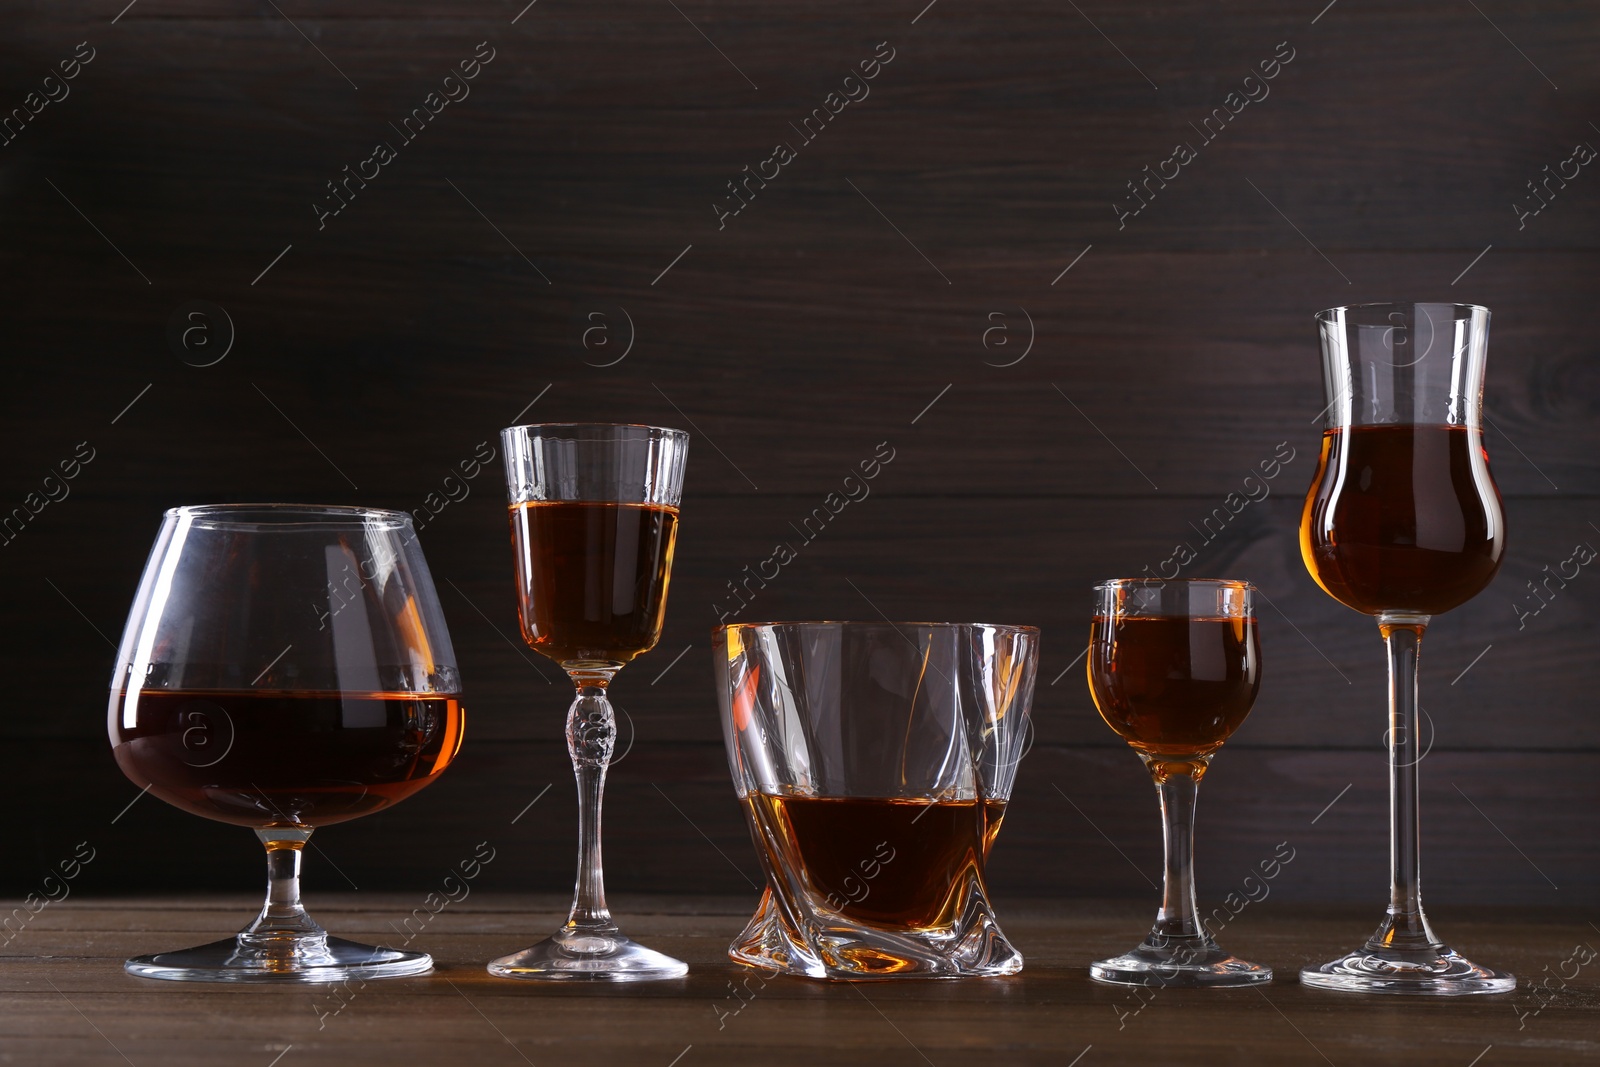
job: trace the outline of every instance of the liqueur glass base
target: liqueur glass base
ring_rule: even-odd
[[[1516,989],[1516,978],[1509,973],[1476,964],[1442,944],[1419,950],[1365,947],[1319,966],[1302,968],[1300,982],[1309,987],[1351,992],[1430,995],[1435,996],[1505,993]]]
[[[282,939],[278,944],[262,947],[246,946],[239,936],[192,948],[135,957],[125,961],[125,971],[139,977],[180,981],[325,983],[418,975],[432,971],[433,961],[428,953],[384,949],[318,934]]]
[[[633,982],[677,979],[687,975],[688,965],[683,962],[635,943],[616,930],[586,930],[568,927],[532,947],[494,960],[487,967],[490,974],[504,978],[535,980]]]
[[[1159,938],[1152,936],[1131,951],[1120,956],[1096,962],[1090,966],[1091,977],[1100,982],[1123,985],[1171,987],[1222,987],[1254,985],[1270,982],[1274,976],[1271,969],[1233,956],[1208,939]]]

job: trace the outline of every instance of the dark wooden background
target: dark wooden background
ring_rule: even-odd
[[[1188,572],[1247,578],[1259,585],[1266,678],[1255,712],[1214,766],[1200,812],[1201,895],[1215,902],[1286,840],[1297,850],[1274,898],[1382,904],[1385,876],[1384,665],[1374,625],[1323,596],[1300,565],[1294,527],[1319,441],[1315,309],[1378,299],[1475,301],[1493,308],[1487,438],[1509,514],[1510,552],[1495,585],[1428,633],[1422,699],[1437,734],[1423,768],[1426,889],[1435,904],[1582,905],[1600,892],[1600,717],[1595,714],[1600,576],[1587,569],[1521,629],[1514,606],[1531,580],[1600,537],[1600,372],[1595,359],[1600,173],[1588,166],[1521,230],[1512,205],[1581,141],[1600,143],[1600,12],[1584,0],[1253,3],[832,2],[803,5],[694,1],[254,2],[10,3],[0,44],[0,108],[17,107],[84,40],[96,57],[0,154],[6,411],[0,509],[11,510],[84,440],[97,458],[0,553],[6,688],[0,888],[24,893],[83,839],[99,849],[78,893],[252,887],[261,875],[252,837],[137,797],[112,760],[102,725],[111,654],[162,509],[182,503],[295,499],[420,509],[456,466],[513,419],[659,422],[695,433],[666,636],[615,687],[637,737],[612,777],[606,863],[617,891],[749,892],[757,871],[725,771],[707,655],[715,601],[884,440],[896,458],[741,618],[908,616],[1042,625],[1036,736],[992,868],[1000,898],[1131,895],[1155,903],[1160,829],[1144,771],[1096,717],[1080,675],[1091,582],[1156,564],[1284,441],[1295,457]],[[421,532],[458,647],[471,717],[462,758],[436,786],[395,810],[318,834],[307,882],[315,892],[429,886],[481,839],[499,848],[493,888],[556,891],[570,884],[575,808],[561,732],[568,691],[518,644],[498,462]],[[711,204],[885,40],[894,60],[722,231]],[[311,206],[484,40],[495,59],[323,230]],[[1211,145],[1190,129],[1286,40],[1295,58]],[[1200,156],[1121,230],[1111,205],[1182,140]],[[229,328],[212,310],[209,349],[172,344],[168,322],[196,299],[226,310],[234,343],[213,366]]]

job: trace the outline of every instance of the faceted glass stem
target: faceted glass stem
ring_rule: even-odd
[[[566,925],[568,929],[590,932],[615,933],[617,929],[606,903],[602,862],[601,817],[605,780],[616,737],[615,714],[606,692],[609,675],[597,681],[593,676],[582,677],[574,675],[578,695],[569,709],[566,736],[576,781],[579,803],[579,855],[573,902]]]
[[[1437,950],[1440,944],[1427,922],[1420,899],[1420,838],[1418,765],[1422,755],[1419,715],[1418,663],[1420,643],[1430,616],[1387,613],[1378,615],[1380,631],[1386,643],[1389,665],[1390,722],[1388,736],[1391,818],[1390,866],[1391,872],[1391,898],[1385,921],[1369,940],[1368,947],[1403,950]]]
[[[579,850],[573,902],[566,922],[554,935],[529,948],[491,961],[487,970],[497,977],[546,980],[644,981],[679,978],[687,973],[687,964],[635,943],[622,935],[607,906],[602,863],[601,818],[604,784],[616,737],[615,714],[605,691],[615,668],[602,672],[591,669],[570,671],[578,693],[569,710],[566,735],[578,792],[579,806]]]

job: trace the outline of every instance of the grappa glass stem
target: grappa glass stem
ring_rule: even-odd
[[[237,936],[241,948],[268,950],[275,948],[286,950],[309,939],[326,939],[326,933],[306,911],[302,905],[299,880],[302,850],[313,832],[309,829],[269,828],[255,831],[267,851],[268,882],[267,895],[262,910],[254,922]]]
[[[1173,764],[1153,760],[1149,766],[1155,780],[1162,808],[1164,844],[1164,881],[1162,905],[1151,933],[1152,938],[1209,943],[1209,937],[1199,923],[1193,868],[1194,821],[1199,780],[1204,772],[1204,764]]]
[[[605,779],[616,738],[615,715],[606,693],[609,675],[598,681],[592,677],[574,677],[578,695],[569,709],[566,736],[576,781],[579,803],[579,855],[574,898],[566,928],[588,932],[613,932],[617,930],[605,899],[601,838],[601,814]]]
[[[1418,700],[1418,661],[1421,639],[1430,616],[1399,613],[1381,613],[1377,619],[1387,647],[1389,666],[1390,721],[1388,735],[1391,814],[1391,898],[1385,921],[1369,941],[1369,948],[1433,950],[1439,945],[1425,918],[1420,898],[1420,838],[1418,765],[1422,755]]]

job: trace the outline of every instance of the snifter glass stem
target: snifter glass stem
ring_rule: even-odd
[[[267,850],[268,884],[266,900],[257,919],[237,936],[241,950],[259,950],[267,954],[275,952],[285,955],[325,949],[326,933],[302,906],[299,881],[302,851],[311,836],[311,830],[272,828],[255,831]]]
[[[567,743],[574,770],[579,800],[579,856],[573,903],[567,921],[567,929],[597,932],[615,932],[617,928],[606,905],[601,844],[601,819],[604,784],[616,737],[615,714],[605,692],[610,675],[601,677],[574,675],[578,695],[569,709],[566,734]]]
[[[254,831],[266,849],[268,874],[267,896],[258,917],[236,936],[190,949],[136,957],[127,961],[126,971],[139,977],[234,982],[279,981],[325,983],[426,973],[433,966],[430,955],[356,943],[331,936],[309,915],[302,904],[299,879],[303,849],[313,833],[310,827],[261,827]]]
[[[1368,942],[1370,948],[1419,949],[1436,950],[1441,946],[1426,921],[1420,898],[1420,837],[1418,764],[1421,758],[1418,700],[1418,663],[1420,643],[1430,616],[1383,612],[1377,619],[1387,647],[1389,666],[1390,722],[1388,736],[1391,818],[1391,899],[1384,922]]]

